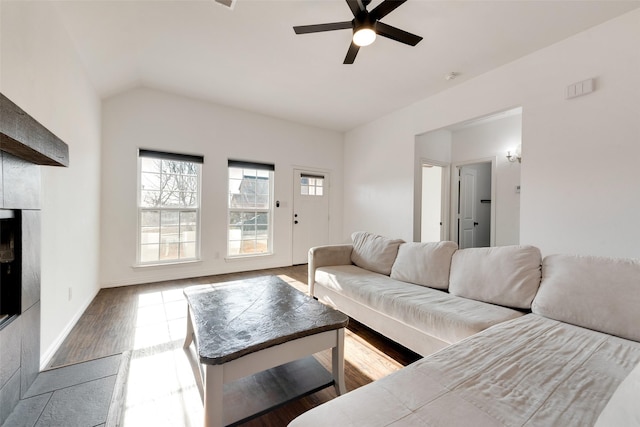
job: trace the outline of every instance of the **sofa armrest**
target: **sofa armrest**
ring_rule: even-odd
[[[315,281],[315,270],[320,267],[338,265],[351,265],[351,253],[353,248],[353,244],[342,244],[338,245],[330,245],[314,247],[309,250],[308,257],[308,275],[309,295],[313,296]]]

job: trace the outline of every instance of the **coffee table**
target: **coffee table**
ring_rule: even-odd
[[[344,381],[344,329],[349,321],[346,315],[313,299],[274,276],[264,276],[259,278],[214,284],[188,287],[183,291],[188,303],[187,335],[183,346],[187,349],[194,340],[200,367],[199,371],[203,386],[204,422],[205,427],[218,427],[236,424],[252,418],[255,414],[232,414],[229,409],[234,406],[233,398],[256,389],[256,381],[265,380],[272,383],[290,383],[294,385],[281,387],[286,393],[274,393],[274,402],[267,402],[257,409],[259,415],[292,399],[333,385],[338,395],[346,392]],[[325,370],[311,355],[328,348],[332,349],[332,373]]]

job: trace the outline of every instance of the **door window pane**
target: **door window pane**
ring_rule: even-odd
[[[314,177],[302,175],[300,179],[300,194],[307,196],[323,196],[324,177]]]

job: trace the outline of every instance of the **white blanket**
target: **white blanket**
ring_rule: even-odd
[[[306,413],[294,420],[289,426],[441,426],[445,427],[466,426],[544,426],[581,427],[594,425],[616,391],[640,362],[640,343],[623,339],[530,314],[495,326],[421,360],[387,377],[351,392]],[[640,402],[635,391],[636,399],[621,399],[621,407],[638,406]],[[629,425],[610,419],[601,421],[607,426]]]

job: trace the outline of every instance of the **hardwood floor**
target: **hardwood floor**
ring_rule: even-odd
[[[183,288],[193,285],[215,283],[265,275],[275,275],[303,292],[307,293],[307,265],[220,275],[115,288],[102,289],[97,295],[51,360],[49,367],[56,367],[129,351],[132,355],[127,385],[123,422],[125,426],[153,425],[180,426],[200,426],[202,422],[202,408],[194,377],[182,348],[186,325],[186,304],[182,292]],[[383,377],[418,359],[418,355],[351,320],[345,338],[345,386],[350,391]],[[245,426],[285,426],[298,415],[337,396],[332,388],[328,388],[292,402],[242,425]],[[330,350],[314,355],[329,371],[331,365]]]

